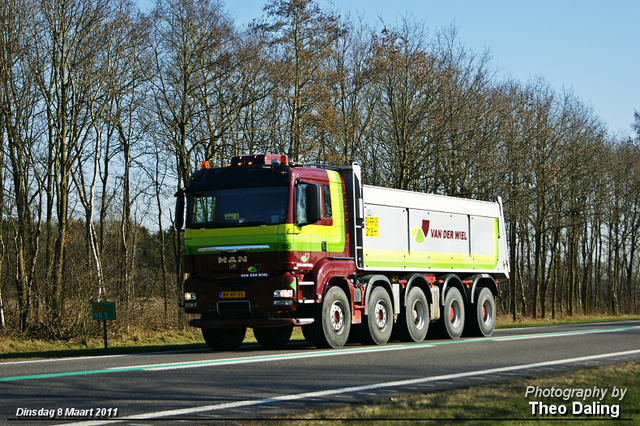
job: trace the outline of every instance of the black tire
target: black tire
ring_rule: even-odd
[[[407,296],[406,304],[400,316],[396,325],[399,330],[397,336],[401,341],[413,342],[418,342],[424,340],[428,331],[430,317],[429,310],[429,305],[425,295],[421,288],[417,287],[412,287]]]
[[[464,301],[460,292],[456,287],[448,289],[446,296],[444,307],[442,311],[445,329],[447,336],[451,339],[458,339],[463,333],[465,321],[465,308]]]
[[[378,286],[373,289],[368,301],[369,307],[365,323],[365,331],[364,335],[365,343],[370,344],[382,345],[387,343],[391,336],[393,325],[393,320],[394,312],[390,297],[386,290],[382,287]]]
[[[321,308],[316,311],[312,329],[312,339],[317,348],[339,348],[345,345],[349,336],[351,325],[351,312],[349,302],[343,290],[339,287],[333,285],[327,292]]]
[[[253,328],[254,335],[259,344],[266,348],[279,349],[283,348],[287,343],[291,337],[293,326],[278,327],[258,328]]]
[[[469,324],[469,335],[477,337],[487,337],[491,336],[495,328],[496,316],[495,300],[491,291],[485,287],[479,293],[475,304],[470,306],[469,312],[475,312],[475,316],[470,314],[468,318]]]
[[[304,337],[307,341],[310,344],[315,346],[315,343],[313,329],[313,324],[309,324],[307,325],[301,326],[302,333]]]
[[[202,332],[205,342],[212,350],[227,351],[231,351],[237,349],[244,339],[247,328],[244,327],[240,328],[202,328]]]

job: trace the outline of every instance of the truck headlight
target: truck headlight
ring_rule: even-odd
[[[273,303],[274,306],[293,305],[294,304],[294,300],[289,299],[286,299],[282,300],[274,300]]]
[[[185,292],[184,299],[187,300],[196,300],[196,294],[191,292],[187,292],[186,294]]]
[[[282,290],[275,290],[273,296],[275,298],[293,298],[294,296],[294,290],[292,289],[286,289]]]

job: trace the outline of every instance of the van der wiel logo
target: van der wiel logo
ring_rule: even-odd
[[[430,226],[430,221],[428,220],[424,220],[423,218],[421,226],[416,226],[412,231],[412,236],[416,242],[420,244],[420,243],[424,242],[425,239],[428,234]]]
[[[430,229],[430,220],[423,219],[421,225],[414,228],[411,233],[414,240],[419,244],[423,243],[427,237],[442,239],[467,240],[467,231],[440,229]]]

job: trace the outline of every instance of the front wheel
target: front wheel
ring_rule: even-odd
[[[387,343],[391,335],[393,324],[393,318],[394,312],[390,297],[386,290],[379,286],[373,289],[369,298],[369,309],[365,324],[364,338],[366,343],[380,345]]]
[[[307,341],[310,344],[315,346],[316,345],[314,335],[313,324],[307,324],[309,325],[305,325],[301,326],[302,333],[304,337]]]
[[[312,328],[312,335],[311,339],[318,348],[339,348],[345,345],[349,336],[351,325],[351,313],[349,301],[341,287],[333,286],[327,292],[321,308],[317,310],[314,322],[311,324]]]
[[[289,340],[292,333],[293,326],[286,326],[284,327],[254,328],[253,331],[255,337],[259,344],[266,348],[279,349],[283,348]]]
[[[202,328],[203,337],[206,343],[212,350],[229,351],[237,349],[244,339],[246,331],[246,327],[242,327],[238,328]]]

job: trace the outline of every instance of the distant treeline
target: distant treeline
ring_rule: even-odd
[[[146,327],[153,310],[164,324],[183,324],[176,302],[181,293],[180,236],[172,230],[173,195],[204,158],[223,166],[233,154],[264,152],[288,154],[295,161],[341,165],[359,162],[367,184],[481,199],[504,198],[512,270],[510,282],[501,283],[500,311],[516,316],[570,316],[581,313],[639,313],[640,170],[640,116],[629,117],[639,134],[632,140],[612,135],[600,118],[571,91],[556,92],[541,77],[525,83],[500,76],[489,52],[469,51],[454,28],[430,28],[413,17],[373,24],[322,9],[311,0],[271,0],[250,26],[237,26],[220,2],[205,0],[157,0],[149,13],[141,13],[132,0],[3,0],[0,4],[0,217],[0,321],[5,330],[58,337],[82,336],[91,332],[90,301],[107,298],[118,302],[118,321],[122,327]]]

